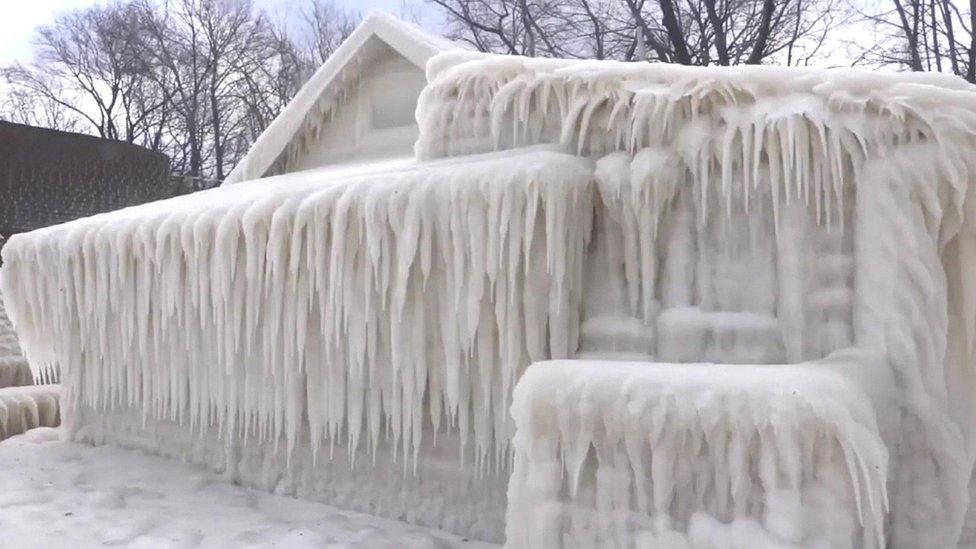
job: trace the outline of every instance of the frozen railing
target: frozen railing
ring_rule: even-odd
[[[887,496],[888,452],[880,436],[871,397],[842,373],[845,368],[871,366],[849,359],[801,366],[770,366],[609,362],[573,360],[536,363],[527,370],[516,388],[512,411],[516,424],[515,463],[509,486],[506,535],[508,546],[531,548],[574,546],[704,547],[883,547]]]

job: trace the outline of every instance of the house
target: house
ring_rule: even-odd
[[[70,436],[88,442],[132,445],[203,464],[240,483],[520,547],[636,545],[640,546],[949,547],[961,539],[976,448],[976,199],[976,94],[970,84],[950,76],[763,67],[701,68],[656,64],[522,58],[437,49],[385,15],[370,17],[338,59],[350,60],[384,31],[427,44],[426,80],[416,100],[415,129],[396,113],[379,114],[372,102],[380,73],[360,72],[358,86],[338,92],[343,63],[327,64],[260,139],[223,187],[14,236],[3,250],[0,289],[33,367],[58,364],[72,398],[62,408]]]

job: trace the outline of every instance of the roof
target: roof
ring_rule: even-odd
[[[370,40],[375,37],[421,69],[425,70],[427,60],[439,52],[461,47],[447,39],[427,33],[417,27],[384,12],[372,11],[329,58],[322,65],[262,133],[224,181],[225,185],[262,177],[291,140],[319,99],[338,81],[342,80],[343,70],[354,61]]]
[[[526,170],[531,171],[541,165],[548,168],[555,164],[576,163],[570,156],[559,152],[556,147],[542,145],[513,151],[503,151],[469,155],[419,162],[413,155],[380,160],[330,165],[242,182],[238,185],[217,187],[153,202],[148,202],[34,230],[31,237],[43,238],[66,235],[77,229],[114,225],[126,227],[133,223],[153,228],[150,232],[154,235],[159,224],[174,217],[194,216],[218,212],[229,215],[244,215],[239,211],[231,214],[235,207],[245,206],[260,209],[273,204],[282,204],[292,197],[303,199],[340,184],[345,185],[352,181],[373,181],[387,184],[411,180],[424,174],[453,172],[473,179],[472,174]],[[6,246],[23,239],[23,235],[15,235]]]
[[[414,148],[419,160],[541,143],[559,143],[565,151],[595,157],[618,151],[634,152],[645,147],[666,146],[678,152],[705,154],[704,140],[714,140],[719,151],[730,151],[729,143],[741,148],[746,130],[755,135],[804,122],[822,139],[828,129],[848,131],[856,143],[867,141],[886,147],[898,145],[887,140],[893,135],[956,136],[976,137],[976,86],[950,74],[761,66],[697,67],[663,63],[534,58],[454,50],[442,53],[428,61],[427,84],[418,102],[419,137]],[[783,132],[783,139],[796,139],[798,134],[791,130]]]

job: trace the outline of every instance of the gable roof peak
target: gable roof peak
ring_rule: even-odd
[[[261,134],[223,182],[226,185],[262,177],[278,158],[299,130],[319,100],[337,84],[341,85],[349,66],[354,65],[360,54],[372,40],[377,39],[424,71],[427,60],[441,51],[462,47],[442,37],[425,32],[418,27],[384,12],[370,10],[357,27],[325,62],[316,71]]]

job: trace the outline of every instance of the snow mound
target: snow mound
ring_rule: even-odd
[[[12,387],[0,388],[0,440],[19,434],[38,427],[57,427],[60,423],[60,385],[38,385],[36,386]]]

